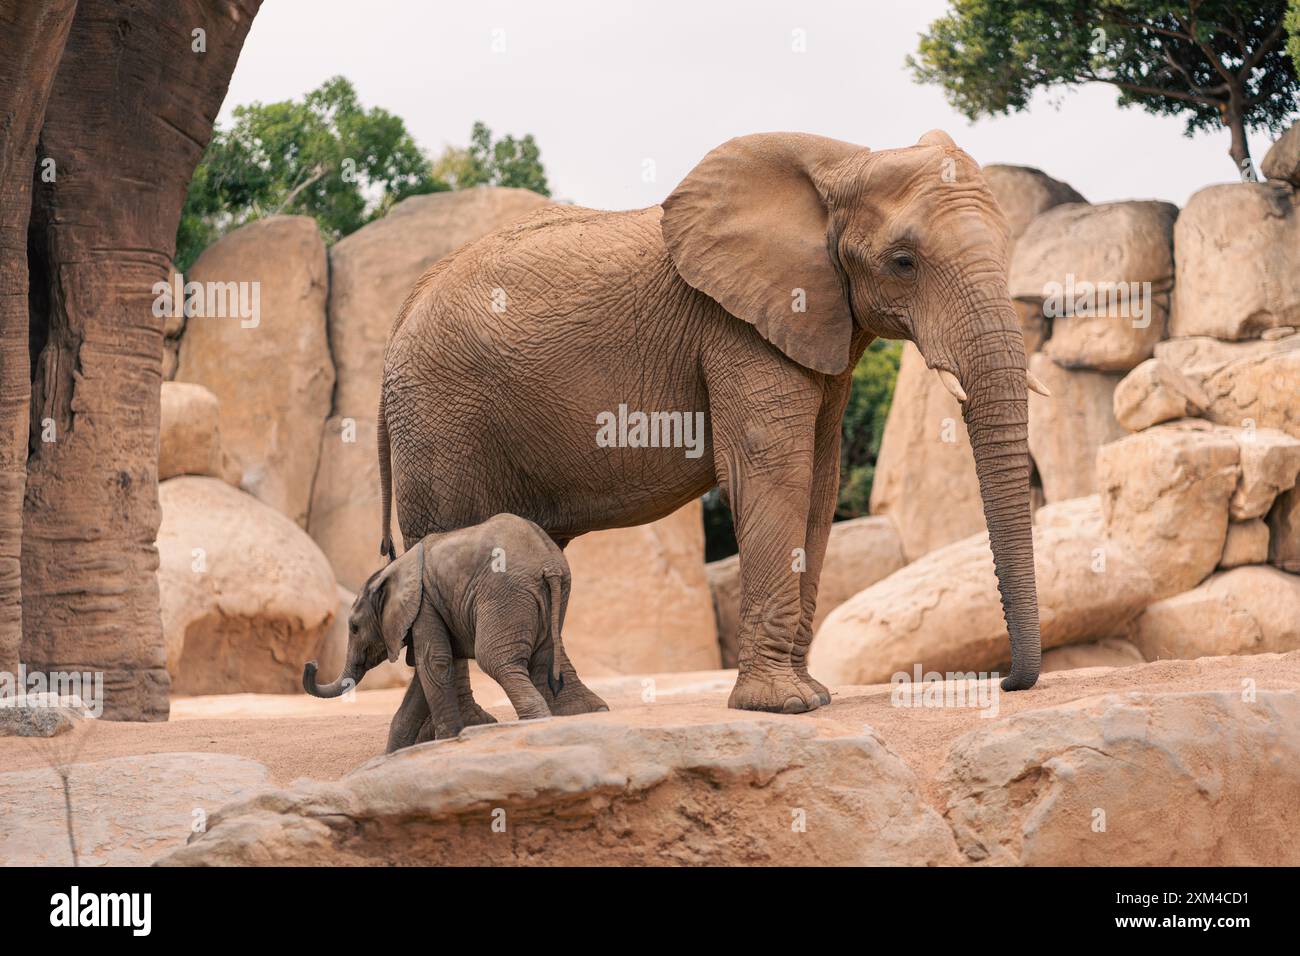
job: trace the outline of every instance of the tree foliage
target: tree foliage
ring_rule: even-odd
[[[415,142],[402,119],[379,107],[363,108],[350,81],[334,76],[301,99],[265,104],[258,102],[235,108],[230,129],[217,129],[191,182],[178,229],[175,262],[183,273],[205,247],[228,231],[253,220],[278,213],[314,216],[326,243],[331,243],[386,213],[394,203],[413,195],[483,184],[520,186],[550,196],[539,150],[531,134],[517,140],[510,136],[494,142],[486,125],[476,121],[468,149],[450,150],[434,165]],[[459,166],[448,158],[451,153],[461,157]]]
[[[490,130],[483,122],[474,122],[468,148],[447,147],[433,165],[433,174],[458,189],[484,185],[512,187],[528,189],[545,196],[551,195],[537,145],[532,135],[528,134],[519,139],[509,135],[494,141]]]
[[[1241,171],[1251,170],[1245,131],[1259,129],[1279,132],[1296,111],[1299,81],[1286,44],[1286,0],[1185,0],[1181,2],[1133,0],[954,0],[951,11],[922,34],[918,55],[907,59],[917,81],[941,85],[952,105],[970,119],[1025,110],[1036,90],[1100,81],[1118,87],[1120,106],[1139,106],[1150,113],[1183,116],[1186,134],[1225,126],[1231,134],[1230,156]]]
[[[1290,0],[1289,7],[1285,23],[1289,36],[1287,50],[1298,78],[1300,78],[1300,0]]]

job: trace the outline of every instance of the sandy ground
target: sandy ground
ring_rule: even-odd
[[[95,722],[84,734],[77,760],[88,761],[123,755],[189,751],[230,753],[265,763],[278,785],[300,777],[333,780],[382,752],[390,719],[403,690],[357,691],[354,701],[320,701],[301,695],[236,695],[174,699],[170,722],[149,724]],[[1259,689],[1300,689],[1300,651],[1284,655],[1266,655],[1160,662],[1119,669],[1094,668],[1045,674],[1033,691],[1000,695],[998,705],[1002,716],[1108,693],[1142,692],[1241,691],[1245,680],[1253,680]],[[918,773],[932,803],[938,798],[929,788],[952,740],[981,723],[977,710],[893,707],[889,685],[838,688],[831,705],[816,712],[817,719],[840,723],[856,732],[868,724]],[[715,711],[722,717],[735,671],[710,672],[594,679],[588,683],[617,711],[675,705],[673,719],[699,720]],[[0,767],[13,770],[43,766],[48,762],[40,741],[0,738]],[[514,718],[508,702],[494,683],[479,673],[475,678],[476,699],[501,720]],[[653,681],[654,702],[646,702],[648,679]]]

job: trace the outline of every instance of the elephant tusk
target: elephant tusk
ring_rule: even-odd
[[[1045,397],[1051,397],[1051,393],[1047,386],[1031,372],[1026,369],[1026,377],[1028,388],[1033,391]]]
[[[938,375],[945,388],[960,402],[965,402],[967,399],[967,395],[954,374],[946,369],[938,369]]]

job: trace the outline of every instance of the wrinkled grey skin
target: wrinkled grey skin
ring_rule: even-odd
[[[792,713],[830,703],[830,693],[806,668],[817,592],[838,489],[841,424],[855,364],[874,337],[911,340],[964,406],[1014,662],[1003,689],[1028,689],[1038,680],[1040,641],[1031,527],[1025,355],[1021,330],[1007,286],[1008,226],[976,163],[937,130],[909,148],[879,151],[807,134],[777,133],[740,137],[710,152],[660,206],[620,213],[552,206],[439,260],[416,284],[397,319],[386,354],[378,425],[386,543],[390,437],[399,523],[405,541],[472,523],[503,510],[529,517],[561,544],[592,530],[641,524],[665,516],[718,483],[734,516],[740,559],[739,677],[728,702],[732,707]],[[597,416],[623,404],[635,411],[705,412],[707,435],[703,456],[690,459],[681,448],[600,447],[595,440]]]
[[[385,660],[396,661],[403,644],[416,673],[390,730],[388,752],[414,743],[457,736],[464,726],[496,721],[472,699],[467,664],[470,657],[505,690],[520,720],[608,709],[602,700],[583,685],[562,647],[561,633],[570,587],[570,571],[561,550],[535,523],[503,513],[469,528],[428,536],[376,574],[361,588],[350,615],[345,669],[332,684],[317,686],[315,660],[305,666],[303,688],[314,696],[333,699],[358,684],[368,670]]]

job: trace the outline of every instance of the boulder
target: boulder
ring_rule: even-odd
[[[1269,535],[1268,562],[1286,571],[1300,574],[1300,488],[1294,488],[1278,497],[1268,517]]]
[[[1212,186],[1193,194],[1179,219],[1175,232],[1176,286],[1169,332],[1171,337],[1206,336],[1230,340],[1256,338],[1265,329],[1300,325],[1300,221],[1295,190],[1287,184],[1242,182]]]
[[[1219,569],[1228,569],[1251,564],[1262,564],[1268,561],[1270,534],[1268,524],[1263,520],[1257,518],[1243,521],[1231,521],[1228,527],[1222,555],[1218,565]]]
[[[1293,123],[1273,144],[1265,155],[1259,170],[1268,179],[1281,180],[1300,188],[1300,123]]]
[[[923,798],[915,775],[868,725],[851,730],[820,722],[710,707],[706,716],[661,704],[629,711],[469,728],[458,739],[423,745],[373,760],[335,783],[299,781],[291,789],[263,792],[226,807],[213,818],[207,831],[166,857],[162,865],[457,865],[639,865],[933,865],[957,862],[951,835],[940,816]]]
[[[454,250],[547,204],[546,198],[527,190],[495,186],[409,197],[397,204],[384,216],[339,241],[330,249],[329,338],[338,377],[331,417],[318,432],[321,457],[313,491],[308,529],[329,557],[340,582],[355,590],[381,564],[378,552],[380,514],[375,436],[375,421],[382,375],[383,355],[394,319],[412,286],[435,262]],[[349,445],[340,440],[349,420],[355,423],[355,442]]]
[[[80,866],[142,866],[183,845],[196,827],[204,827],[216,809],[271,782],[266,766],[244,757],[218,753],[159,753],[67,765],[73,828]],[[19,866],[70,866],[73,862],[68,836],[64,790],[59,776],[49,767],[0,773],[0,861]]]
[[[1054,648],[1043,654],[1041,671],[1045,673],[1056,671],[1096,667],[1125,667],[1145,663],[1145,659],[1135,645],[1121,638],[1110,638],[1092,643],[1070,645]]]
[[[1256,341],[1231,343],[1204,337],[1171,340],[1158,344],[1155,356],[1199,384],[1208,398],[1204,417],[1221,424],[1236,428],[1266,427],[1279,429],[1296,438],[1300,436],[1300,335],[1284,330],[1271,330]]]
[[[223,476],[223,458],[219,430],[219,404],[215,395],[205,387],[196,384],[163,381],[161,389],[160,443],[158,468],[160,481],[181,475]]]
[[[1214,656],[1288,652],[1300,648],[1300,577],[1267,565],[1259,564],[1218,572],[1196,588],[1152,604],[1129,626],[1129,638],[1148,660],[1189,659]]]
[[[316,471],[322,425],[329,414],[335,377],[326,333],[325,306],[329,278],[325,248],[314,220],[304,216],[273,216],[236,229],[205,250],[193,266],[186,282],[223,284],[237,283],[248,310],[222,309],[227,317],[205,314],[188,317],[181,342],[176,380],[206,386],[219,400],[221,441],[238,466],[241,487],[305,528],[312,484]]]
[[[1236,689],[1211,692],[1110,694],[985,722],[952,744],[938,779],[945,816],[966,859],[984,864],[1101,866],[1300,865],[1300,799],[1300,696],[1293,691],[1261,691],[1249,701]]]
[[[1128,431],[1140,431],[1153,425],[1186,417],[1199,417],[1209,405],[1209,398],[1198,383],[1184,375],[1166,362],[1153,358],[1141,363],[1119,381],[1113,393],[1113,412],[1115,420]]]
[[[1015,246],[1010,269],[1010,290],[1014,299],[1040,304],[1051,325],[1051,336],[1043,350],[1061,366],[1117,372],[1127,371],[1151,356],[1154,344],[1164,336],[1174,269],[1171,239],[1178,208],[1163,202],[1135,201],[1094,205],[1068,204],[1051,208],[1034,219]]]
[[[334,617],[338,596],[329,563],[314,542],[291,520],[256,499],[220,481],[204,477],[178,477],[159,484],[162,519],[158,535],[160,600],[168,669],[175,693],[192,695],[236,692],[293,693],[300,691],[303,666],[315,654]]]
[[[376,417],[373,412],[360,417],[334,416],[327,420],[321,434],[320,463],[312,490],[309,533],[329,559],[339,582],[355,592],[383,562],[379,550],[381,535],[381,503],[376,438]],[[394,512],[394,534],[398,530]]]
[[[896,673],[911,673],[915,664],[933,672],[992,672],[1010,662],[1009,643],[987,533],[981,533],[928,554],[864,590],[832,611],[814,637],[809,669],[826,683],[888,683]],[[1046,506],[1035,515],[1034,531],[1036,575],[1043,649],[1117,636],[1131,619],[1153,599],[1156,583],[1128,545],[1104,537],[1100,502],[1093,496]]]
[[[1229,429],[1239,443],[1241,474],[1230,504],[1230,516],[1235,522],[1266,516],[1279,494],[1294,487],[1300,474],[1300,440],[1272,428]]]
[[[1229,517],[1229,506],[1241,474],[1239,445],[1231,432],[1194,419],[1154,427],[1103,446],[1097,456],[1097,475],[1106,537],[1130,550],[1155,579],[1155,599],[1193,588],[1213,571],[1222,555]]]
[[[589,533],[574,540],[564,549],[572,571],[572,590],[564,624],[565,650],[581,676],[717,669],[720,655],[711,594],[705,571],[702,508],[698,499],[666,517],[647,525]]]
[[[329,681],[341,674],[345,665],[351,609],[356,595],[340,585],[337,589],[338,601],[333,621],[323,637],[314,657],[317,661],[322,681]],[[399,656],[398,661],[390,662],[386,660],[374,667],[358,682],[357,689],[368,691],[407,686],[414,674],[414,669],[406,665],[404,656]]]
[[[1094,470],[1096,454],[1100,446],[1125,434],[1113,413],[1113,394],[1120,377],[1114,374],[1063,368],[1045,354],[1039,353],[1029,357],[1029,369],[1047,385],[1052,394],[1051,398],[1029,393],[1029,448],[1042,485],[1045,501],[1050,503],[1090,495],[1097,491]]]
[[[892,519],[886,516],[868,516],[832,524],[819,584],[817,606],[813,621],[814,632],[833,609],[858,592],[902,567],[905,563],[900,537]],[[734,556],[705,565],[712,594],[723,668],[737,667],[740,593],[739,556]]]
[[[901,537],[906,560],[913,561],[936,548],[964,538],[986,527],[972,452],[959,403],[945,390],[936,373],[928,369],[919,351],[911,342],[905,343],[900,368],[876,464],[869,507],[872,514],[892,517]]]
[[[1085,198],[1067,184],[1057,180],[1032,167],[991,163],[982,168],[983,179],[1006,216],[1010,230],[1012,245],[1023,234],[1032,220],[1047,209],[1066,203],[1086,203]]]
[[[0,695],[0,737],[10,736],[32,738],[48,738],[74,731],[88,714],[88,709],[79,696],[61,696],[55,692],[24,693],[20,696],[8,694],[11,688],[4,686],[5,693]],[[0,683],[7,685],[7,680]]]

